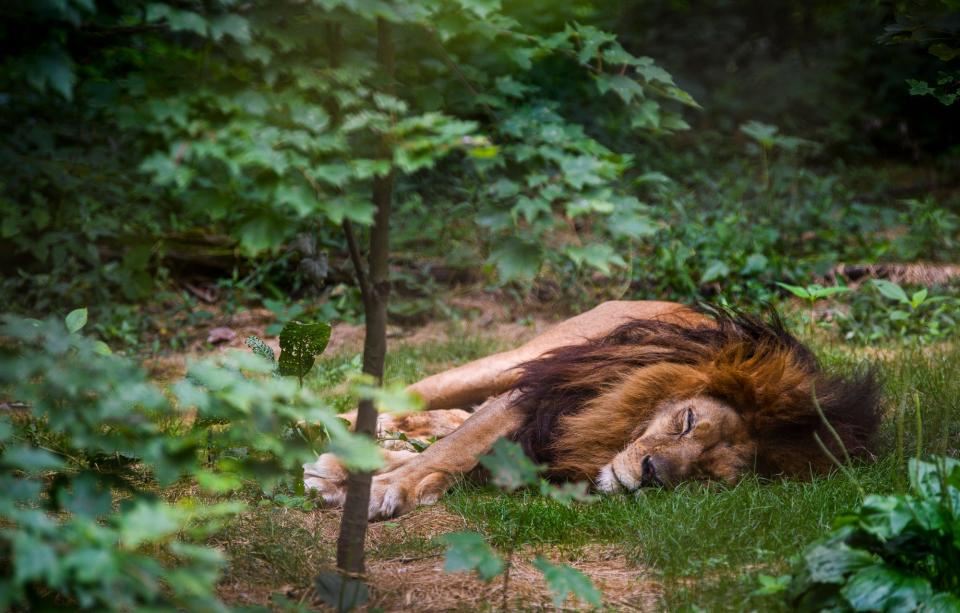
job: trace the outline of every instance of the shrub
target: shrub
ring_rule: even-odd
[[[0,609],[74,606],[89,609],[131,610],[146,607],[170,607],[193,610],[225,610],[213,590],[226,560],[219,551],[194,543],[219,528],[224,520],[244,509],[243,503],[225,497],[247,484],[267,489],[296,470],[327,437],[348,465],[368,469],[376,467],[380,457],[372,441],[353,437],[322,400],[290,378],[271,378],[272,364],[246,353],[190,365],[188,376],[168,390],[157,388],[133,362],[113,354],[101,343],[72,332],[85,324],[79,314],[71,314],[67,323],[5,317],[0,320],[0,395],[7,409],[0,419]],[[306,436],[299,423],[322,423],[326,437]]]
[[[945,457],[938,457],[929,463],[912,458],[909,463],[910,493],[886,496],[868,495],[858,510],[838,517],[833,531],[805,551],[788,591],[792,604],[800,610],[865,611],[960,611],[960,461]]]

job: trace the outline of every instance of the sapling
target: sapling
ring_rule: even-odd
[[[812,284],[805,286],[795,286],[780,282],[776,284],[785,289],[794,295],[806,301],[809,308],[809,319],[808,324],[811,335],[815,324],[815,312],[814,307],[816,302],[822,299],[846,292],[851,291],[851,288],[844,286],[839,286],[825,287],[818,284]]]

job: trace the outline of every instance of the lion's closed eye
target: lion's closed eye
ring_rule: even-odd
[[[685,436],[691,432],[696,422],[696,417],[692,407],[685,409],[683,417],[683,429],[680,434],[680,436]]]

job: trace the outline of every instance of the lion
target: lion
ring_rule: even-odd
[[[872,457],[871,445],[880,420],[879,384],[871,369],[844,376],[828,373],[809,348],[789,333],[775,311],[763,318],[727,309],[696,309],[674,303],[650,301],[610,301],[560,324],[517,349],[484,358],[425,379],[408,388],[423,396],[429,411],[415,416],[381,416],[381,428],[443,436],[420,454],[407,450],[384,450],[386,465],[373,479],[368,517],[382,520],[437,501],[459,476],[470,473],[501,436],[517,442],[532,460],[544,466],[548,478],[559,481],[586,481],[598,492],[628,492],[643,487],[671,487],[688,480],[734,484],[750,472],[765,477],[805,478],[830,471],[834,464],[821,445],[835,457]],[[331,454],[304,466],[305,486],[318,491],[328,504],[341,506],[345,497],[346,472]],[[472,413],[461,410],[478,404]]]

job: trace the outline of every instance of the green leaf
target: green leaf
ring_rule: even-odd
[[[504,567],[503,562],[486,542],[482,535],[472,532],[458,532],[444,535],[440,539],[449,546],[445,555],[444,572],[475,571],[483,581],[489,581],[503,571]]]
[[[87,473],[73,480],[71,490],[63,489],[58,490],[58,500],[63,508],[79,516],[94,518],[110,513],[112,505],[112,497],[109,489],[102,488],[94,477]]]
[[[500,278],[504,282],[520,279],[531,279],[536,275],[540,268],[542,260],[542,251],[540,246],[511,237],[505,240],[492,251],[489,258],[490,262],[496,265]]]
[[[750,121],[743,124],[739,128],[741,132],[757,141],[763,148],[769,148],[773,146],[779,129],[775,126],[756,121]]]
[[[718,260],[714,260],[708,265],[700,279],[700,283],[709,283],[713,281],[725,278],[730,275],[730,269],[728,265],[722,261]]]
[[[534,566],[542,572],[549,588],[553,595],[554,605],[559,608],[563,606],[568,597],[572,595],[581,600],[597,607],[602,605],[602,596],[587,576],[580,572],[566,565],[555,565],[551,563],[542,556],[538,556],[534,562]]]
[[[626,263],[623,259],[614,249],[611,245],[604,243],[592,243],[585,246],[576,246],[568,247],[565,251],[566,255],[578,266],[584,264],[596,269],[606,275],[611,273],[610,265],[625,267]]]
[[[590,502],[595,501],[597,497],[589,493],[589,487],[588,483],[582,481],[578,482],[565,482],[559,486],[555,486],[545,480],[541,480],[541,494],[548,496],[563,505],[568,506],[574,502]]]
[[[616,207],[614,203],[608,201],[600,198],[577,198],[567,203],[565,210],[568,217],[574,218],[581,215],[590,213],[609,214],[615,211]]]
[[[171,29],[177,31],[186,31],[195,33],[201,36],[206,36],[207,32],[207,20],[201,15],[191,11],[171,9],[167,12],[166,19]]]
[[[647,215],[639,213],[634,213],[630,212],[622,213],[616,211],[607,219],[607,227],[613,236],[621,238],[639,239],[655,235],[659,229],[658,225]]]
[[[909,305],[910,301],[905,292],[900,285],[884,279],[873,279],[872,283],[883,296],[889,299],[905,304]]]
[[[960,57],[960,48],[951,46],[941,42],[930,46],[928,50],[929,53],[937,57],[944,62],[948,62],[957,57]]]
[[[342,223],[343,219],[348,219],[356,223],[364,225],[373,225],[373,216],[376,208],[370,201],[359,197],[343,196],[329,199],[323,202],[323,212],[333,223],[338,225]]]
[[[905,321],[910,318],[910,314],[904,310],[895,309],[889,312],[888,316],[890,320],[895,322],[900,321]]]
[[[35,580],[44,580],[49,585],[56,585],[61,574],[60,559],[53,547],[23,532],[17,531],[13,533],[12,543],[14,571],[14,580],[22,585]]]
[[[250,336],[246,339],[245,343],[251,350],[255,354],[266,360],[272,364],[275,364],[276,360],[274,352],[272,348],[266,344],[263,340],[256,336]]]
[[[750,594],[756,596],[765,596],[782,594],[786,592],[792,579],[791,575],[783,575],[776,577],[764,574],[760,574],[757,579],[761,586]]]
[[[120,541],[125,547],[133,549],[144,543],[154,542],[162,540],[178,531],[180,527],[178,514],[171,508],[161,503],[153,503],[141,500],[134,505],[133,509],[122,515],[119,521],[120,533]]]
[[[923,498],[937,499],[941,496],[942,484],[960,474],[960,460],[943,456],[934,458],[934,462],[927,462],[911,457],[908,462],[908,476],[911,490],[917,493]]]
[[[740,272],[744,275],[752,275],[762,273],[767,269],[768,263],[768,258],[764,255],[760,253],[754,253],[749,255],[743,267]]]
[[[112,351],[108,345],[104,342],[99,340],[95,340],[93,344],[93,351],[98,354],[103,356],[107,356],[112,355]]]
[[[926,299],[928,295],[928,290],[925,288],[923,288],[915,292],[914,292],[910,298],[910,303],[911,307],[915,309],[919,307]]]
[[[394,381],[380,386],[359,384],[354,387],[354,391],[362,397],[374,400],[378,412],[403,414],[423,410],[424,406],[423,398],[418,394],[409,392],[404,384]]]
[[[71,569],[79,581],[85,583],[101,582],[109,585],[119,573],[118,557],[114,551],[94,548],[90,547],[74,550],[64,557],[63,562],[64,567]]]
[[[908,94],[916,96],[931,95],[936,95],[936,90],[925,81],[910,79],[906,79],[906,83],[910,86]]]
[[[236,41],[242,43],[249,43],[251,39],[250,25],[247,19],[236,14],[227,14],[210,21],[210,35],[215,41],[219,41],[225,36],[230,36]]]
[[[49,451],[25,445],[20,445],[12,447],[7,447],[0,458],[3,464],[20,469],[30,474],[34,474],[50,470],[54,470],[64,467],[64,462],[59,457]]]
[[[59,94],[68,100],[72,99],[76,78],[72,58],[59,46],[51,46],[44,48],[35,55],[27,59],[25,63],[26,77],[29,84],[36,89],[41,91],[49,89]]]
[[[312,367],[316,358],[326,347],[330,337],[331,328],[329,324],[323,322],[307,323],[291,321],[284,326],[279,337],[281,352],[278,363],[278,372],[285,376],[295,376],[302,380]]]
[[[522,196],[517,199],[515,206],[510,210],[515,220],[520,214],[529,223],[535,220],[541,213],[549,216],[552,212],[550,204],[541,198],[530,198]]]
[[[777,285],[785,289],[791,293],[795,296],[804,299],[811,299],[811,294],[807,289],[803,287],[791,285],[780,282],[776,282]]]
[[[817,285],[811,285],[806,288],[811,297],[817,299],[826,298],[834,295],[851,291],[850,288],[843,286],[838,286],[824,287]]]
[[[603,94],[612,91],[619,96],[624,103],[628,104],[635,99],[642,99],[646,95],[642,85],[632,78],[625,75],[612,75],[602,74],[596,77],[598,90]]]
[[[942,592],[935,595],[925,603],[924,613],[955,613],[960,610],[960,598],[951,594]]]
[[[861,550],[853,549],[841,543],[833,546],[823,545],[817,545],[808,550],[803,557],[804,561],[813,581],[819,583],[842,584],[845,580],[847,575],[862,568],[872,565],[876,562],[875,558],[867,552]]]
[[[88,320],[88,311],[86,307],[71,311],[65,318],[65,323],[69,333],[74,333],[79,332],[86,324]]]
[[[649,83],[659,83],[663,85],[672,86],[674,83],[673,77],[664,69],[654,64],[641,65],[636,67],[637,72]],[[680,101],[688,104],[692,102],[692,98],[685,92],[676,88],[670,87],[667,92],[673,97],[679,97]],[[679,93],[686,94],[680,97]]]
[[[350,470],[359,471],[371,471],[383,467],[384,463],[381,449],[374,441],[367,437],[348,433],[333,437],[329,443],[328,450],[335,455],[340,463]]]
[[[495,442],[490,453],[480,458],[480,463],[491,472],[491,479],[494,484],[509,492],[525,486],[534,485],[538,483],[541,467],[533,463],[524,453],[519,445],[504,438],[500,438]]]
[[[295,184],[291,185],[285,183],[278,186],[275,192],[274,196],[276,203],[288,206],[300,217],[305,217],[312,216],[316,212],[320,205],[314,190],[308,186]]]
[[[582,155],[573,157],[569,156],[563,157],[560,162],[560,166],[566,183],[578,190],[588,185],[601,185],[605,180],[600,174],[603,168],[603,164],[595,158],[591,156]]]
[[[858,571],[840,591],[854,611],[918,611],[920,604],[932,599],[932,590],[928,581],[919,577],[908,576],[896,570],[881,566],[871,566]]]
[[[862,530],[884,541],[898,537],[907,525],[911,523],[915,517],[913,510],[902,497],[890,496],[869,495],[863,501],[859,515],[859,525]]]

